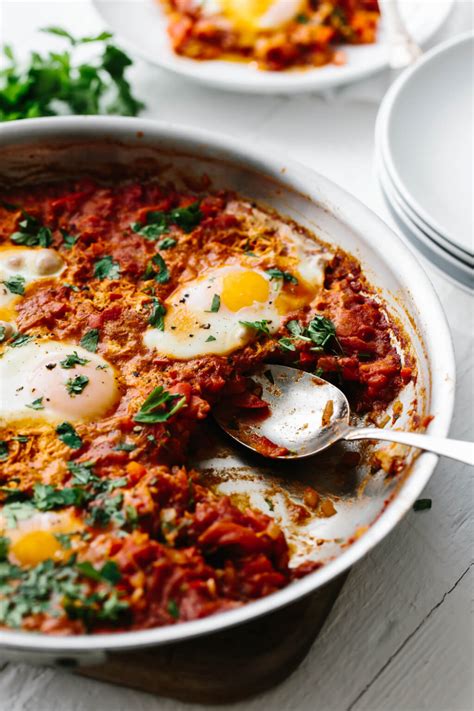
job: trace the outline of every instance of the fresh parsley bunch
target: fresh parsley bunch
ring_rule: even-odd
[[[57,27],[47,27],[41,31],[64,38],[69,44],[69,48],[62,53],[52,52],[43,55],[33,51],[25,65],[18,60],[10,46],[4,46],[3,51],[5,68],[0,71],[0,121],[56,115],[68,112],[76,114],[100,114],[137,115],[144,105],[133,96],[129,83],[125,76],[126,70],[133,62],[121,49],[110,43],[111,33],[103,32],[95,36],[76,38],[64,29]],[[102,52],[95,60],[81,63],[77,59],[77,47],[95,42],[103,44]]]

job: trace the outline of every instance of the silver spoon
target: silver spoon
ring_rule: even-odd
[[[252,379],[262,390],[261,398],[270,406],[259,418],[257,410],[233,410],[223,401],[214,410],[214,416],[219,425],[235,440],[251,450],[278,459],[298,459],[310,456],[325,449],[341,440],[380,440],[396,442],[457,460],[474,466],[474,443],[429,436],[429,435],[370,427],[354,427],[349,424],[350,407],[346,397],[337,387],[314,375],[298,369],[279,365],[265,365],[252,375]]]

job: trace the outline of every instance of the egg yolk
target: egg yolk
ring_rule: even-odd
[[[269,282],[259,273],[249,270],[231,272],[224,277],[223,282],[223,287],[221,295],[221,300],[224,305],[229,311],[236,312],[251,305],[256,302],[266,302],[269,297],[270,289]]]
[[[233,22],[235,25],[240,26],[244,29],[254,31],[259,29],[262,19],[270,12],[273,16],[272,21],[270,23],[270,27],[277,27],[290,21],[297,13],[301,5],[301,0],[221,0],[221,5],[224,12]]]
[[[10,547],[10,552],[21,565],[34,566],[45,560],[57,558],[62,555],[63,549],[53,533],[45,530],[38,530],[36,531],[31,531],[18,538]]]

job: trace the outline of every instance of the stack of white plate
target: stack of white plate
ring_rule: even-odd
[[[459,284],[470,289],[474,288],[473,164],[474,46],[474,35],[469,33],[446,43],[429,52],[409,70],[403,73],[392,86],[383,101],[377,121],[376,136],[376,157],[378,176],[388,206],[403,235],[436,266]]]

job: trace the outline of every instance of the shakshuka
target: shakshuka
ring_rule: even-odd
[[[251,387],[251,368],[265,361],[296,365],[333,381],[345,390],[356,413],[382,412],[413,375],[411,361],[394,343],[396,330],[354,258],[266,208],[227,191],[184,192],[152,180],[103,184],[85,179],[19,189],[0,196],[0,621],[3,626],[53,634],[73,634],[147,628],[201,618],[271,594],[313,569],[311,565],[291,566],[288,541],[272,517],[212,491],[189,465],[188,450],[216,401],[229,397],[242,410],[266,407]],[[320,506],[317,492],[308,492],[306,506]],[[272,443],[262,443],[263,453],[272,456]]]

